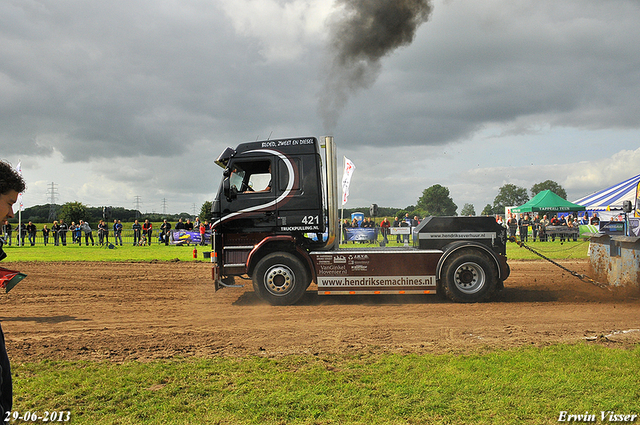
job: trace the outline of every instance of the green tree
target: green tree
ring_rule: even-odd
[[[208,221],[210,220],[212,216],[212,212],[211,210],[212,206],[212,202],[210,201],[205,201],[201,207],[200,213],[198,217],[199,217],[200,221],[204,222],[205,220]]]
[[[546,181],[534,184],[530,189],[532,197],[534,197],[540,192],[544,190],[550,190],[557,195],[566,200],[567,196],[565,189],[561,185],[554,181],[550,180],[546,180]]]
[[[63,219],[68,223],[75,222],[77,223],[81,220],[87,220],[87,210],[85,206],[81,203],[76,201],[77,202],[68,202],[62,205],[58,218]]]
[[[417,207],[425,211],[427,215],[434,216],[452,216],[456,215],[457,206],[449,195],[449,189],[438,184],[436,184],[424,190],[422,195],[417,202]]]
[[[481,215],[485,216],[489,216],[494,214],[491,204],[486,204],[486,205],[483,210],[482,209]]]
[[[474,206],[472,205],[474,204],[465,203],[461,211],[461,216],[474,216],[476,215]]]
[[[512,184],[505,184],[499,189],[499,193],[495,198],[493,204],[493,212],[499,214],[503,213],[505,207],[522,205],[528,201],[529,197],[526,189]]]

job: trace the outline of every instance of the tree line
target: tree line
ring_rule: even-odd
[[[184,220],[194,218],[192,214],[184,213],[174,214],[142,213],[138,210],[110,206],[106,207],[90,207],[86,206],[80,202],[70,202],[60,205],[54,204],[52,209],[51,204],[38,205],[27,208],[22,212],[22,222],[49,223],[55,220],[64,219],[66,223],[77,222],[83,220],[91,223],[95,223],[102,219],[111,221],[117,219],[126,222],[132,222],[137,219],[141,220],[148,219],[153,222],[158,222],[166,219],[170,221],[176,221],[181,218]],[[18,214],[16,210],[15,217],[9,222],[18,223]]]
[[[449,189],[441,185],[437,184],[424,190],[422,194],[415,205],[410,205],[404,208],[398,208],[378,207],[378,217],[402,217],[409,213],[409,217],[444,216],[456,216],[458,207],[450,195]],[[505,207],[522,205],[531,199],[526,188],[517,186],[513,184],[505,184],[500,188],[492,204],[487,204],[479,215],[489,215],[504,214]],[[567,196],[565,189],[555,181],[548,180],[535,184],[530,188],[531,198],[544,190],[550,190],[562,198],[566,200]],[[475,208],[471,203],[465,203],[460,212],[460,216],[477,216]],[[352,212],[363,212],[367,217],[371,216],[369,207],[361,208],[344,209],[345,217],[349,217]]]

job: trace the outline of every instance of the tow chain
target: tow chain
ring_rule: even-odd
[[[607,285],[603,283],[597,281],[584,274],[580,274],[565,267],[551,259],[533,249],[514,237],[510,237],[509,240],[528,250],[553,264],[581,280],[581,281],[592,284],[602,289],[606,289],[611,291],[611,288]]]

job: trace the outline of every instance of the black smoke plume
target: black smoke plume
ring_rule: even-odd
[[[413,40],[418,27],[428,19],[432,9],[430,0],[336,0],[337,11],[329,18],[329,58],[325,72],[324,88],[320,96],[319,110],[324,122],[325,131],[333,132],[339,117],[347,103],[350,96],[359,91],[369,87],[376,81],[381,69],[381,59],[399,47],[410,44]]]

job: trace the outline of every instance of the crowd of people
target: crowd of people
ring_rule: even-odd
[[[507,228],[510,237],[520,236],[521,241],[528,241],[530,237],[534,241],[554,241],[558,238],[562,241],[571,239],[577,241],[579,224],[587,224],[598,225],[600,220],[596,212],[591,218],[588,213],[580,216],[571,214],[567,215],[551,215],[536,213],[532,215],[526,213],[518,217],[513,213],[505,220],[500,215],[496,215],[496,221]],[[114,246],[123,245],[124,226],[120,220],[115,219],[111,226],[104,220],[100,220],[96,227],[97,243],[94,239],[94,230],[87,221],[82,220],[68,224],[63,220],[54,220],[50,229],[45,223],[40,230],[42,237],[42,244],[46,246],[51,243],[56,246],[66,246],[68,242],[82,246],[83,238],[85,246],[94,245],[105,246],[111,243],[109,239],[111,233]],[[387,243],[391,227],[415,227],[422,221],[416,216],[411,218],[407,212],[403,218],[395,217],[392,223],[386,216],[378,223],[371,217],[346,219],[342,223],[345,241],[348,229],[357,228],[372,228],[377,229],[374,236],[377,241],[379,235]],[[142,224],[136,219],[130,228],[134,246],[151,245],[153,238],[153,225],[147,218]],[[207,221],[202,222],[197,218],[193,221],[180,218],[175,225],[174,231],[200,232],[200,245],[205,244],[205,235],[212,229]],[[38,230],[35,224],[30,221],[21,225],[19,239],[23,245],[27,243],[34,247],[38,234]],[[172,224],[165,219],[158,228],[158,243],[169,245],[171,238]],[[5,219],[1,229],[5,244],[11,247],[14,237],[14,227]],[[409,242],[410,234],[396,234],[396,243]],[[548,231],[548,226],[563,226],[567,229],[577,229],[574,231],[559,229],[554,227],[554,231]]]
[[[532,218],[529,213],[525,213],[519,218],[514,214],[510,214],[509,218],[504,223],[501,216],[497,216],[496,220],[500,224],[507,227],[509,232],[509,237],[515,237],[517,233],[521,241],[526,242],[529,240],[529,229],[531,229],[532,241],[555,241],[556,237],[561,241],[570,240],[577,241],[579,234],[579,225],[584,224],[598,225],[600,220],[596,212],[590,219],[587,213],[580,217],[572,214],[564,215],[553,214],[550,219],[547,214],[540,215],[540,213],[535,213]]]
[[[373,234],[376,241],[380,234],[382,237],[384,242],[387,243],[391,227],[415,227],[422,221],[416,216],[410,218],[409,214],[405,212],[405,216],[401,219],[399,217],[395,217],[393,223],[386,217],[383,218],[380,223],[376,223],[374,218],[366,217],[361,220],[354,218],[352,220],[344,219],[342,224],[343,230],[343,240],[347,241],[347,235],[348,229],[359,228],[373,228],[379,230]],[[400,243],[409,242],[409,234],[396,234],[396,242]]]
[[[28,244],[35,247],[39,231],[42,237],[42,244],[46,246],[51,243],[55,246],[67,246],[68,242],[82,247],[83,241],[86,246],[107,246],[111,245],[118,246],[123,246],[123,238],[124,226],[120,220],[114,219],[111,226],[104,220],[99,220],[95,230],[97,237],[97,242],[94,238],[94,229],[87,221],[81,220],[77,223],[72,221],[71,224],[67,224],[64,219],[54,220],[50,228],[45,223],[40,231],[32,221],[14,227],[7,219],[3,221],[1,229],[4,242],[10,247],[14,240],[21,245]],[[152,224],[147,218],[142,224],[136,219],[130,228],[134,246],[151,245],[154,231]],[[205,234],[212,229],[207,221],[202,222],[197,218],[193,222],[188,218],[185,222],[181,217],[175,226],[175,230],[196,231],[200,233],[200,243],[205,244]],[[158,241],[166,245],[170,244],[172,224],[165,219],[160,226],[158,232]],[[108,239],[112,235],[112,242]],[[14,232],[20,233],[14,236]]]

